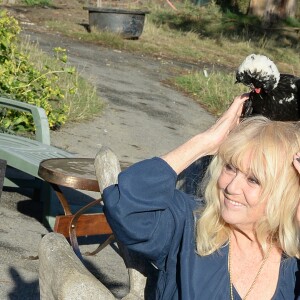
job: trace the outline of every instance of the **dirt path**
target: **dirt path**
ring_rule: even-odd
[[[169,61],[164,61],[104,48],[94,45],[81,43],[55,35],[27,32],[33,40],[37,40],[41,48],[47,52],[51,52],[54,47],[59,46],[67,49],[70,62],[78,68],[83,76],[95,84],[99,93],[107,104],[103,114],[87,122],[69,124],[58,131],[52,133],[52,144],[84,156],[91,157],[95,155],[100,144],[112,148],[121,160],[130,164],[144,158],[165,153],[175,147],[188,138],[212,124],[213,118],[203,110],[200,105],[169,87],[161,82],[172,75],[173,63]]]

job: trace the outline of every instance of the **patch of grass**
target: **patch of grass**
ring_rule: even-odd
[[[63,101],[69,108],[67,115],[67,121],[78,121],[86,119],[91,119],[93,116],[101,114],[104,107],[104,103],[97,93],[95,86],[81,76],[77,70],[73,74],[61,73],[59,76],[58,85],[62,87],[65,92]],[[20,46],[24,51],[25,53],[29,53],[29,58],[38,70],[42,70],[45,65],[51,65],[53,69],[59,70],[61,67],[61,62],[45,53],[38,47],[38,44],[29,43],[29,41],[25,39]]]
[[[43,5],[47,6],[51,5],[51,2],[53,1],[49,0],[22,0],[23,3],[29,6],[45,6]]]
[[[188,74],[184,75],[178,77],[173,80],[173,84],[178,88],[188,94],[194,99],[201,104],[211,113],[218,116],[222,114],[228,107],[232,101],[234,97],[240,94],[247,92],[247,88],[240,84],[234,84],[235,80],[235,73],[231,72],[228,73],[216,71],[209,72],[203,68],[203,72],[192,72]]]
[[[78,121],[86,119],[90,119],[92,117],[101,113],[104,107],[104,103],[99,96],[95,87],[90,83],[84,79],[77,73],[74,79],[77,81],[78,88],[76,93],[70,97],[66,97],[65,99],[69,106],[70,107],[69,112],[69,120],[74,121]]]
[[[300,28],[300,20],[299,20],[292,18],[286,18],[288,19],[284,20],[284,23],[288,26],[292,27],[296,27]],[[299,4],[300,6],[300,3]]]

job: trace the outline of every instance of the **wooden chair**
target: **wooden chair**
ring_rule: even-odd
[[[94,299],[115,299],[111,292],[90,273],[83,264],[81,260],[77,257],[71,247],[63,236],[57,233],[50,233],[43,237],[39,250],[39,280],[41,300],[57,299],[58,300],[79,299],[78,296],[83,300]],[[121,242],[117,241],[120,253],[128,270],[129,280],[129,292],[122,300],[154,299],[156,277],[157,273],[153,266],[144,259],[139,254],[129,251]],[[119,161],[114,153],[108,148],[102,147],[96,156],[95,161],[95,165],[96,175],[98,179],[101,195],[105,187],[117,183],[118,174],[121,170]]]

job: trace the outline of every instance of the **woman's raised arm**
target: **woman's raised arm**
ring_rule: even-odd
[[[243,104],[249,97],[249,93],[236,97],[231,105],[225,113],[218,119],[214,125],[207,130],[195,136],[177,148],[173,150],[167,154],[160,157],[165,160],[174,170],[178,174],[180,173],[195,161],[200,158],[207,155],[211,155],[216,153],[220,145],[224,140],[227,136],[230,131],[239,123],[240,117],[242,112]]]

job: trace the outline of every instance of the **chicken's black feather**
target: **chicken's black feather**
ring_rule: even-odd
[[[250,92],[250,100],[251,100],[253,109],[252,114],[260,114],[265,116],[273,120],[282,121],[295,121],[300,120],[299,108],[300,98],[299,93],[300,89],[297,87],[296,82],[300,80],[293,76],[288,74],[280,74],[280,80],[276,88],[268,92],[266,92],[263,88],[259,94],[254,91]]]
[[[262,56],[252,54],[246,63],[241,69],[242,64],[236,74],[237,81],[252,87],[249,99],[245,104],[244,109],[244,117],[252,115],[263,115],[273,120],[284,121],[296,121],[300,120],[300,78],[289,74],[280,74],[278,82],[273,81],[277,77],[270,72],[270,62],[273,64],[266,56],[266,69],[269,68],[267,74],[262,63]],[[256,68],[255,63],[256,56],[259,60],[259,67]],[[260,88],[260,92],[256,92],[254,88]],[[269,86],[276,86],[270,89]],[[276,66],[273,67],[277,70]],[[251,64],[253,61],[253,67]]]

